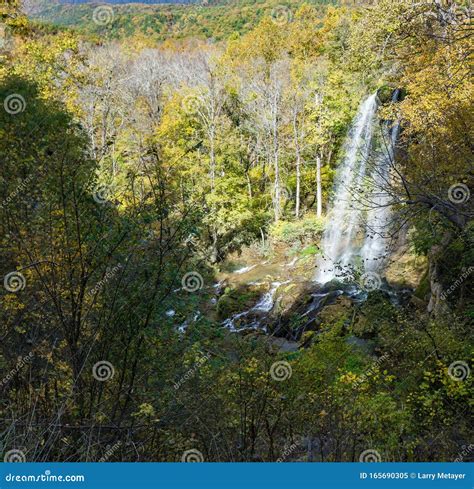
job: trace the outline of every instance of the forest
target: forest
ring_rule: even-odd
[[[30,14],[31,1],[7,0],[0,5],[0,459],[7,462],[431,462],[474,461],[472,442],[474,278],[472,10],[468,0],[264,1],[211,2],[203,5],[138,6],[106,4],[55,6],[57,16]],[[61,11],[70,16],[60,23]]]
[[[113,10],[109,4],[95,13],[103,13],[95,22],[91,22],[92,16],[98,4],[88,2],[79,4],[71,2],[55,0],[26,0],[26,9],[33,21],[45,24],[71,28],[90,36],[95,35],[97,39],[121,39],[129,37],[139,38],[140,42],[150,47],[155,47],[156,43],[172,39],[210,39],[220,41],[228,39],[231,35],[246,33],[251,30],[265,17],[271,17],[285,19],[285,15],[292,15],[297,8],[303,4],[304,0],[292,0],[284,4],[276,0],[204,0],[188,2],[173,2],[169,5],[162,5],[166,2],[152,2],[148,5],[125,2],[114,2]],[[327,6],[335,2],[331,0],[307,0],[321,15]]]

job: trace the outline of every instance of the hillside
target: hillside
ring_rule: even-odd
[[[305,2],[301,0],[293,0],[282,3],[277,0],[256,1],[252,0],[241,0],[233,2],[208,2],[204,5],[182,5],[189,2],[180,2],[180,5],[151,5],[139,4],[113,5],[102,7],[96,3],[85,3],[65,4],[48,0],[27,9],[31,18],[41,22],[75,28],[84,33],[105,36],[110,39],[117,39],[135,36],[142,36],[151,41],[162,41],[168,39],[179,39],[191,37],[220,40],[225,39],[234,33],[244,34],[254,28],[265,15],[273,16],[276,22],[283,22],[287,19],[291,19],[297,8]],[[314,0],[307,2],[319,7],[322,14],[328,4],[334,3],[328,0]],[[113,0],[110,4],[124,3],[120,0]],[[165,3],[176,3],[170,1]]]
[[[66,27],[34,23],[20,14],[18,0],[9,0],[0,32],[0,270],[0,443],[5,470],[15,472],[8,462],[40,462],[37,469],[23,463],[26,473],[61,471],[77,462],[252,462],[296,462],[304,473],[304,462],[365,462],[381,462],[364,483],[379,488],[383,474],[409,475],[413,469],[393,472],[391,462],[463,462],[474,461],[470,417],[474,396],[474,170],[472,154],[474,131],[471,12],[460,5],[392,0],[350,0],[354,9],[307,5],[245,2],[202,8],[195,6],[80,5],[47,7]],[[204,489],[271,487],[267,480],[248,477],[245,484],[218,477]],[[157,477],[159,489],[195,489],[194,481],[176,478],[168,487]],[[345,485],[324,484],[316,476],[309,485],[324,489],[353,488],[358,475]],[[103,479],[91,489],[138,487]],[[271,488],[301,486],[299,475]],[[174,41],[191,34],[210,38]],[[391,489],[402,479],[386,478]]]

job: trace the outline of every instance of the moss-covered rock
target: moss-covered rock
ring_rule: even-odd
[[[354,335],[360,338],[369,339],[376,337],[378,333],[385,324],[396,324],[397,320],[397,312],[396,308],[390,301],[385,292],[378,290],[369,293],[367,300],[359,308],[354,322],[352,326],[352,331]]]
[[[380,88],[379,88],[377,92],[377,96],[381,104],[384,105],[389,104],[392,100],[396,87],[388,85],[385,85]],[[399,93],[399,100],[403,100],[405,98],[406,94],[405,90],[401,89]]]
[[[264,287],[252,286],[247,286],[243,285],[236,288],[226,288],[225,292],[219,299],[217,303],[217,312],[220,320],[226,319],[237,313],[247,310],[254,306],[261,296],[266,291]]]
[[[322,327],[330,327],[336,324],[342,324],[350,320],[352,313],[353,303],[348,297],[342,296],[337,298],[335,302],[326,306],[322,308],[319,314],[319,318]]]
[[[427,270],[424,275],[421,279],[414,293],[414,297],[423,301],[425,301],[429,300],[430,292],[430,285],[429,274]]]
[[[406,244],[395,251],[387,268],[385,273],[387,281],[393,286],[402,287],[406,287],[416,289],[421,282],[422,279],[426,274],[428,267],[428,263],[426,257],[417,255],[411,251]]]

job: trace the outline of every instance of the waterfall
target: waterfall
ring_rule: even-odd
[[[332,210],[328,216],[328,220],[321,243],[322,255],[317,267],[316,282],[325,283],[345,273],[353,263],[357,252],[356,237],[360,229],[361,210],[354,206],[354,194],[359,188],[365,176],[366,165],[371,147],[373,124],[376,116],[377,106],[377,94],[375,93],[362,102],[345,143],[345,156],[337,170],[334,188],[334,200]]]
[[[388,141],[388,149],[381,152],[381,156],[376,159],[372,172],[367,169],[374,143],[373,130],[376,119],[378,105],[376,92],[361,104],[348,135],[344,146],[345,156],[337,170],[334,187],[334,196],[331,213],[329,213],[321,244],[322,254],[317,264],[316,282],[325,283],[337,278],[352,276],[352,269],[360,264],[366,272],[374,272],[382,268],[388,251],[388,243],[386,235],[390,221],[390,196],[385,190],[390,177],[390,168],[394,155],[394,148],[399,132],[399,126],[395,123],[392,128],[387,124],[383,129],[383,135]],[[366,186],[369,172],[371,190],[366,210],[357,195],[361,192],[361,187]],[[364,229],[363,220],[366,216],[365,238],[359,239]],[[400,91],[395,90],[392,100],[398,101]]]
[[[389,251],[389,245],[387,234],[389,231],[391,211],[390,206],[390,196],[386,191],[390,176],[390,169],[395,153],[395,147],[399,133],[399,124],[395,123],[391,128],[388,122],[385,127],[384,136],[387,146],[378,160],[373,172],[372,178],[373,188],[367,216],[367,226],[365,240],[361,251],[361,255],[365,271],[370,272],[376,272],[382,269],[386,261],[386,258]],[[396,89],[392,97],[392,102],[397,102],[401,92]]]

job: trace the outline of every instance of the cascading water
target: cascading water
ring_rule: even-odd
[[[260,321],[256,318],[252,316],[251,320],[242,326],[236,327],[235,324],[240,320],[247,317],[252,314],[261,314],[268,313],[273,309],[275,294],[280,286],[288,284],[289,280],[284,282],[275,282],[271,284],[271,289],[262,296],[255,306],[248,310],[234,315],[223,322],[223,326],[227,327],[230,330],[236,332],[242,331],[248,329],[258,329],[260,326]]]
[[[365,236],[362,242],[359,238],[363,229],[364,206],[358,197],[360,189],[365,183],[367,168],[374,142],[373,131],[378,105],[376,92],[363,102],[360,107],[345,144],[345,156],[336,173],[333,208],[328,217],[328,222],[324,231],[321,245],[322,255],[318,262],[315,280],[320,283],[326,283],[336,278],[351,276],[352,268],[357,266],[358,258],[365,272],[375,272],[383,266],[388,250],[387,230],[390,223],[390,196],[385,190],[390,177],[390,166],[393,160],[395,143],[398,137],[399,129],[398,123],[390,128],[386,125],[384,129],[388,135],[388,151],[382,151],[382,156],[377,159],[370,177],[372,188],[367,205]],[[399,91],[395,90],[392,100],[398,101]]]
[[[377,94],[375,93],[366,99],[361,105],[345,144],[345,156],[337,171],[334,190],[335,195],[333,209],[328,217],[328,222],[322,238],[322,255],[317,267],[316,281],[322,283],[328,282],[347,272],[347,268],[353,264],[357,249],[355,245],[356,237],[360,229],[361,210],[353,205],[354,195],[364,178],[372,140],[372,131],[377,109]]]
[[[366,272],[376,272],[384,266],[389,249],[388,234],[390,223],[391,210],[390,207],[390,196],[386,191],[390,178],[390,167],[393,161],[395,154],[395,148],[399,133],[399,124],[395,123],[391,128],[388,123],[385,127],[388,145],[386,149],[378,160],[372,176],[372,179],[374,187],[370,199],[369,208],[367,216],[367,226],[365,239],[361,252],[362,261]],[[400,95],[400,90],[395,90],[392,98],[392,102],[397,102]]]

